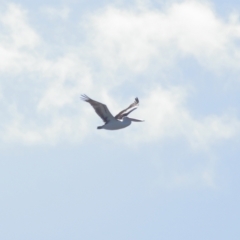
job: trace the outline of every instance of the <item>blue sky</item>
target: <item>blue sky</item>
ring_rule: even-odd
[[[239,105],[240,41],[240,3],[236,1],[131,1],[91,1],[1,1],[0,6],[0,104],[1,108],[0,133],[1,150],[0,159],[0,238],[5,240],[76,239],[147,239],[197,239],[239,239],[239,168],[240,116]],[[140,99],[140,106],[131,116],[144,119],[145,123],[136,123],[120,131],[100,131],[95,128],[103,123],[89,105],[79,99],[82,93],[108,105],[113,115],[128,106],[136,96]]]

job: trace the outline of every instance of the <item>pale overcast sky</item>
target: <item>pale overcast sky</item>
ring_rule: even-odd
[[[0,163],[0,240],[157,240],[161,239],[174,240],[240,240],[240,234],[240,176],[239,172],[240,114],[240,2],[235,0],[224,1],[174,0],[99,1],[95,0],[83,1],[73,0],[51,1],[5,1],[0,2],[0,140],[1,144]],[[130,116],[145,119],[145,123],[134,123],[128,128],[117,131],[96,130],[102,123],[90,105],[80,100],[80,94],[86,94],[96,100],[106,104],[114,115],[130,104],[138,96],[141,105]]]

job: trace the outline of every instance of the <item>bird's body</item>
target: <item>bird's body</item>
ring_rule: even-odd
[[[129,118],[125,117],[124,116],[123,120],[113,120],[100,127],[97,128],[99,129],[114,130],[118,130],[129,126],[130,124],[131,126],[131,120]]]
[[[133,122],[143,122],[143,120],[140,120],[127,117],[128,113],[129,114],[137,108],[136,106],[140,103],[139,102],[138,98],[135,98],[135,101],[127,108],[123,110],[114,117],[113,116],[108,109],[106,105],[96,101],[92,99],[85,95],[82,95],[81,99],[91,104],[95,111],[102,119],[102,120],[106,123],[102,126],[97,127],[97,129],[116,130],[124,128],[129,126]],[[132,109],[128,112],[126,111],[130,109]]]

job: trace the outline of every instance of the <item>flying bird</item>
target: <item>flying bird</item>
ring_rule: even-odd
[[[116,130],[121,129],[127,127],[133,122],[143,122],[143,120],[136,119],[128,117],[128,116],[132,111],[136,110],[138,105],[139,105],[139,101],[138,98],[135,98],[135,101],[131,104],[125,109],[120,112],[114,117],[109,110],[105,104],[96,101],[90,98],[86,95],[85,94],[80,96],[82,100],[87,102],[93,107],[95,111],[98,115],[105,123],[103,126],[98,126],[97,129]]]

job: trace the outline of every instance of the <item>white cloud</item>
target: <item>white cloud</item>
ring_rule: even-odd
[[[40,38],[36,32],[29,24],[27,20],[26,13],[22,8],[15,4],[9,4],[7,9],[5,13],[0,16],[0,22],[2,29],[0,36],[0,72],[8,72],[13,74],[18,73],[24,70],[33,70],[34,64],[36,62],[34,49],[35,49],[39,46],[41,42]]]
[[[38,105],[38,110],[48,109],[55,108],[59,108],[64,106],[67,104],[73,104],[76,98],[80,98],[79,97],[80,92],[87,92],[91,89],[92,83],[91,74],[88,68],[77,56],[72,54],[72,55],[62,57],[58,59],[47,69],[45,74],[52,79],[48,86],[44,91],[44,93]]]
[[[26,11],[16,4],[9,4],[5,13],[1,16],[0,21],[1,26],[6,30],[1,33],[0,42],[0,70],[1,74],[8,74],[4,76],[14,76],[14,82],[8,91],[16,91],[18,84],[21,90],[24,86],[26,97],[17,92],[12,101],[7,103],[9,92],[2,93],[2,106],[5,110],[8,120],[1,124],[2,128],[1,138],[5,141],[15,141],[30,144],[48,143],[53,144],[66,138],[62,136],[67,136],[68,141],[73,142],[81,140],[86,132],[86,122],[82,120],[83,111],[79,113],[79,96],[81,92],[87,92],[92,87],[91,74],[87,66],[80,59],[77,53],[67,51],[64,55],[51,58],[46,57],[49,55],[44,48],[45,43],[29,23]],[[31,101],[24,103],[28,106],[23,106],[22,97],[25,97]],[[1,89],[7,85],[1,81]],[[61,109],[69,105],[65,112]]]
[[[201,3],[198,1],[185,1],[180,3],[174,3],[163,10],[152,10],[146,9],[136,10],[109,8],[91,17],[87,27],[91,34],[92,44],[95,54],[105,66],[115,69],[121,66],[127,67],[138,72],[145,71],[153,62],[157,63],[159,67],[174,64],[177,60],[188,56],[192,56],[208,69],[218,70],[229,68],[240,69],[238,64],[240,52],[236,42],[240,37],[240,24],[236,15],[231,15],[229,22],[226,22],[216,15],[209,4]]]
[[[2,33],[1,40],[2,38],[1,44],[3,44],[6,46],[10,46],[18,49],[24,47],[28,49],[32,49],[38,45],[40,40],[36,32],[31,28],[27,22],[26,16],[26,12],[19,7],[18,5],[14,4],[8,4],[8,9],[5,14],[4,14],[0,17],[0,21],[3,25],[5,29],[5,34],[3,35]]]

